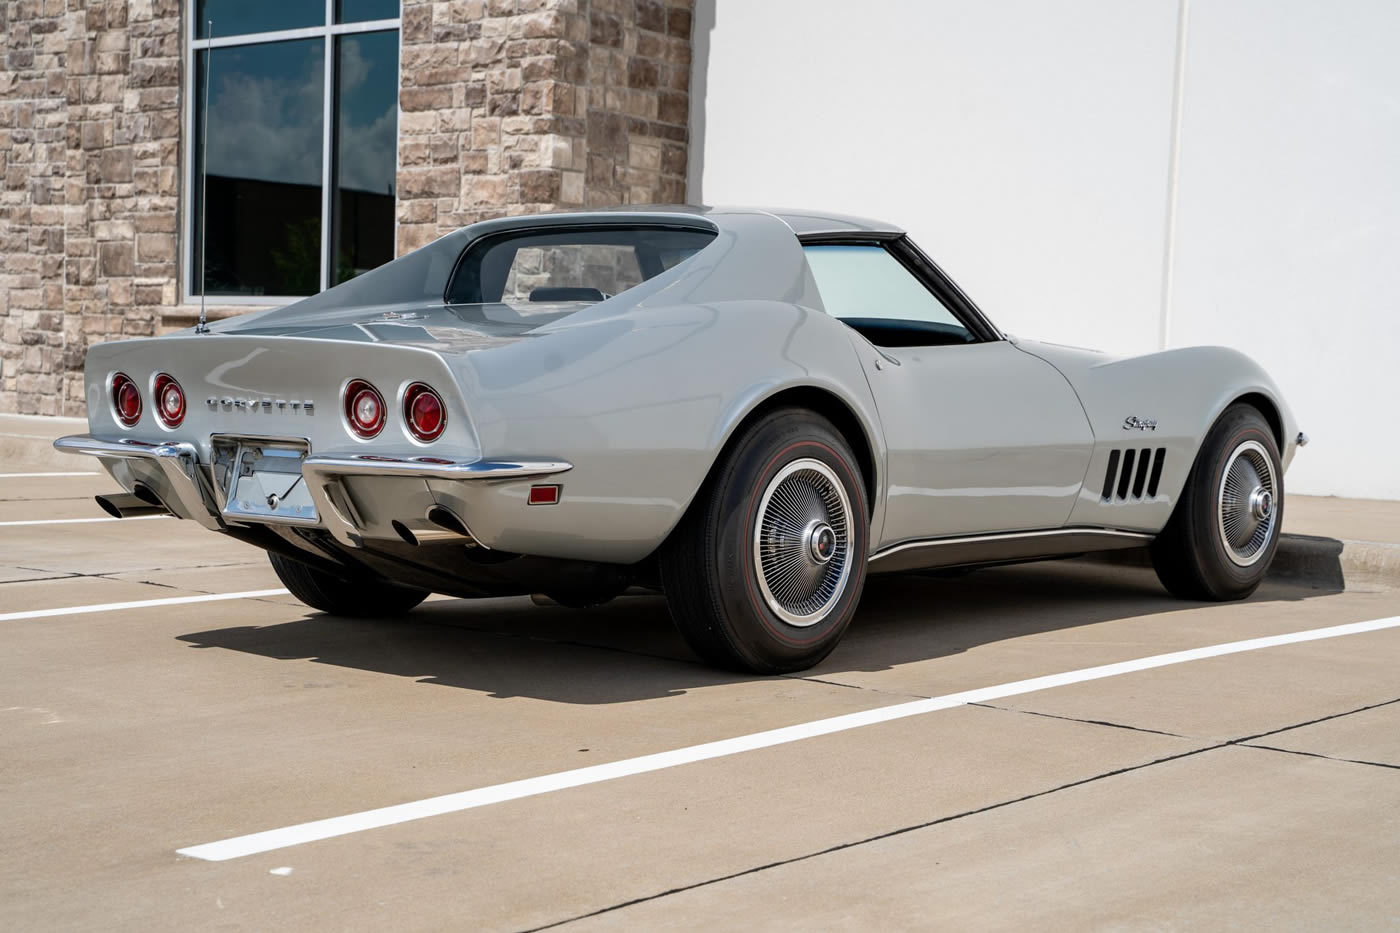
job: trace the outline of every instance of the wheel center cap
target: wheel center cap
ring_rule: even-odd
[[[1266,520],[1271,516],[1273,509],[1273,497],[1271,492],[1261,487],[1256,487],[1251,493],[1248,500],[1250,512],[1253,518],[1260,521]]]
[[[835,554],[836,546],[836,540],[834,532],[830,525],[824,522],[816,522],[810,528],[807,535],[808,549],[811,557],[820,565],[830,561]]]

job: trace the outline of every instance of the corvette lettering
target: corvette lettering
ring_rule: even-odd
[[[206,402],[208,409],[240,410],[269,412],[274,410],[285,411],[289,409],[293,411],[302,410],[309,414],[314,413],[315,405],[314,400],[292,400],[264,398],[226,397],[207,397]]]
[[[1142,431],[1155,431],[1157,427],[1157,421],[1153,420],[1140,419],[1135,416],[1128,416],[1123,423],[1123,430],[1129,430],[1136,429]]]

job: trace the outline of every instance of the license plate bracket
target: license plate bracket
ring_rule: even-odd
[[[244,440],[239,443],[229,476],[225,506],[222,511],[225,516],[233,520],[310,525],[319,524],[319,516],[301,473],[301,465],[308,452],[307,446],[283,441],[271,442]]]

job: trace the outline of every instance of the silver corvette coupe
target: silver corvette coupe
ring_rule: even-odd
[[[92,346],[85,361],[89,434],[57,440],[58,449],[95,456],[127,492],[98,499],[115,516],[167,513],[264,548],[290,592],[325,613],[382,615],[406,612],[434,592],[467,598],[541,593],[566,606],[596,606],[634,585],[664,591],[679,632],[704,661],[756,673],[802,670],[831,653],[853,618],[868,573],[916,572],[1146,546],[1163,585],[1183,599],[1245,598],[1262,580],[1278,544],[1285,468],[1304,439],[1270,377],[1240,352],[1203,346],[1124,358],[1005,336],[898,227],[822,213],[670,207],[518,217],[477,223],[319,295],[294,304],[171,335]]]

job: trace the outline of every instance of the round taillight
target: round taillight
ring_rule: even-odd
[[[185,394],[177,381],[170,375],[162,373],[155,378],[153,398],[158,419],[168,428],[178,427],[182,423],[186,410]]]
[[[447,419],[445,405],[437,392],[425,384],[415,382],[406,389],[404,400],[404,416],[410,432],[418,441],[429,442],[436,440],[444,431]]]
[[[128,428],[138,423],[142,410],[142,400],[138,387],[130,377],[123,373],[118,373],[113,376],[111,386],[114,413],[120,423]]]
[[[346,387],[344,396],[346,421],[354,434],[362,438],[373,438],[381,432],[387,420],[387,412],[382,395],[369,383],[363,380],[352,380]]]

